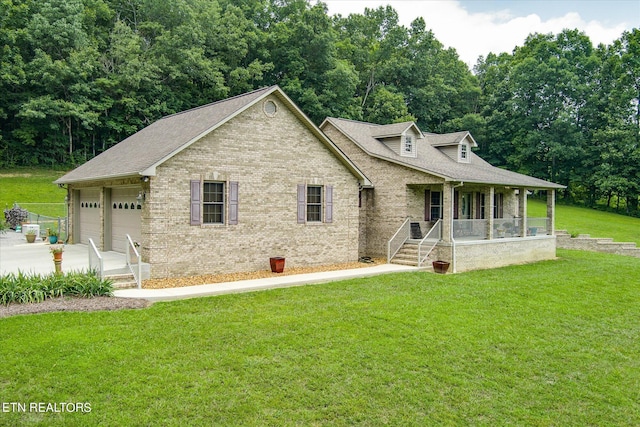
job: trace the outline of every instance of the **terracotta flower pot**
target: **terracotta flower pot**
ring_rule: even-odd
[[[62,252],[58,253],[53,253],[54,262],[55,261],[62,260]]]
[[[285,258],[283,257],[271,257],[270,259],[270,263],[271,271],[275,273],[282,273],[284,269],[285,263]]]

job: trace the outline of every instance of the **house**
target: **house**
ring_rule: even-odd
[[[556,246],[554,231],[555,191],[564,186],[494,167],[471,151],[477,145],[469,131],[441,135],[423,132],[412,122],[384,125],[328,117],[319,127],[372,182],[373,187],[362,188],[360,195],[360,223],[359,254],[377,257],[383,256],[392,262],[425,265],[428,259],[439,259],[450,263],[454,271],[458,272],[555,258]],[[541,190],[547,196],[547,214],[545,218],[531,218],[527,216],[527,196],[533,190]]]
[[[127,234],[141,252],[142,260],[150,264],[150,277],[156,278],[201,274],[211,274],[259,270],[268,268],[270,256],[286,257],[287,266],[328,264],[356,261],[359,255],[359,226],[358,195],[360,189],[370,187],[372,182],[307,117],[278,86],[272,86],[165,117],[136,133],[57,180],[58,184],[68,188],[71,243],[87,243],[92,239],[101,251],[125,252],[128,244]]]

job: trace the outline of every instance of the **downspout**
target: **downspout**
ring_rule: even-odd
[[[450,237],[452,244],[452,272],[455,273],[457,272],[456,265],[456,243],[454,237],[454,227],[453,220],[454,222],[455,194],[455,189],[463,186],[465,182],[461,181],[460,183],[451,187],[451,213],[450,222],[451,220],[450,227]]]

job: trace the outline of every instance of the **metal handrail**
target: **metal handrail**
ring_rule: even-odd
[[[410,234],[410,230],[407,226],[411,218],[407,217],[403,223],[396,232],[393,236],[388,242],[387,253],[387,262],[389,263],[392,259],[402,247],[409,238]],[[394,249],[392,254],[392,242],[397,238],[395,237],[400,237],[402,240],[400,244]],[[404,231],[404,234],[399,234]]]
[[[98,250],[93,240],[89,237],[89,249],[88,253],[89,261],[89,268],[93,270],[93,259],[92,255],[96,256],[98,260],[97,272],[101,281],[104,277],[104,264],[103,259]]]
[[[126,252],[126,263],[134,277],[137,284],[137,288],[141,289],[142,276],[141,272],[142,270],[141,261],[141,257],[134,244],[129,234],[126,234],[127,241]],[[130,259],[131,249],[132,249],[137,261],[137,270],[136,272],[131,264]]]
[[[421,267],[423,263],[431,252],[435,247],[438,243],[441,238],[442,234],[442,219],[438,219],[438,220],[420,242],[418,246],[418,267]],[[423,258],[422,253],[422,246],[426,243],[428,239],[435,239],[435,243],[433,243]],[[437,236],[433,237],[430,237],[433,231],[438,231]]]

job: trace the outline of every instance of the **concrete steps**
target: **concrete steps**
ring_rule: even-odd
[[[418,251],[419,247],[418,243],[412,242],[406,242],[403,246],[393,258],[390,262],[393,264],[411,266],[418,267]],[[431,263],[431,259],[428,257],[426,261],[423,263],[423,267],[426,269],[432,268]]]
[[[570,249],[583,250],[622,255],[640,258],[640,251],[635,242],[616,242],[609,238],[600,238],[592,237],[588,234],[581,234],[576,237],[572,237],[566,230],[556,230],[556,235],[557,247],[565,249]]]

